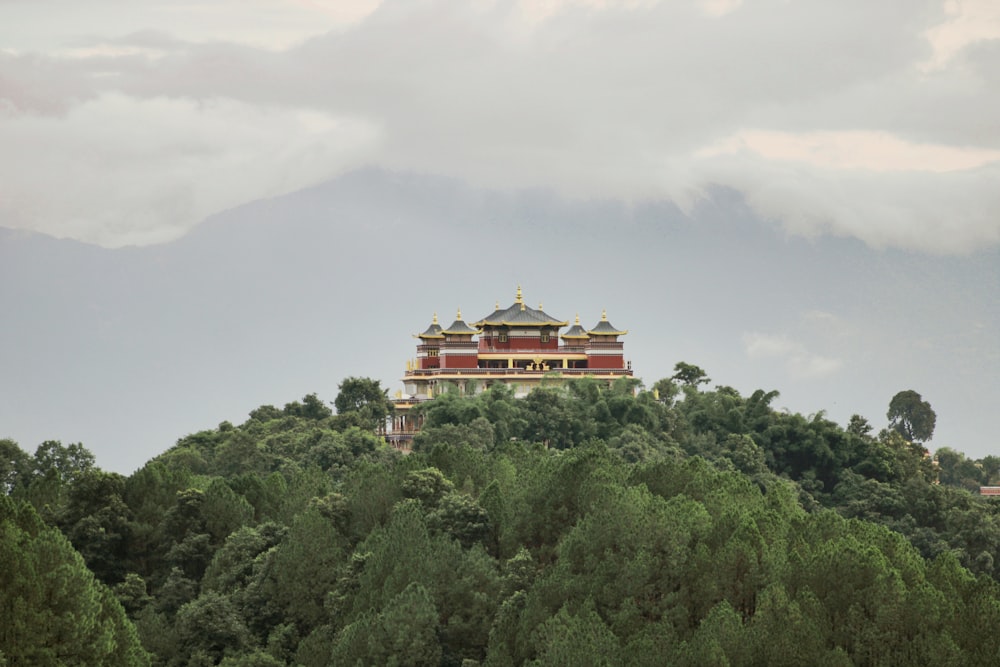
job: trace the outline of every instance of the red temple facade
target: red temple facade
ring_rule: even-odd
[[[621,337],[629,332],[613,327],[604,311],[595,326],[585,330],[577,316],[574,324],[564,332],[559,331],[569,324],[546,313],[540,303],[537,309],[526,306],[519,286],[514,303],[505,309],[496,304],[493,312],[470,325],[464,321],[460,309],[454,322],[444,329],[435,316],[424,332],[414,336],[418,339],[415,358],[407,362],[403,380],[404,390],[395,398],[396,414],[386,429],[386,436],[394,445],[404,447],[419,427],[409,416],[410,408],[445,391],[456,390],[465,395],[475,395],[498,383],[510,386],[516,396],[522,397],[543,383],[556,382],[570,378],[591,376],[613,382],[618,377],[632,377],[631,363],[626,361]]]

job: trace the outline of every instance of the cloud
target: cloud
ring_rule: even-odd
[[[569,196],[672,199],[688,207],[718,184],[739,190],[758,215],[778,221],[790,234],[855,236],[874,246],[960,254],[1000,242],[998,178],[1000,89],[991,76],[999,61],[992,29],[969,28],[963,13],[933,2],[785,2],[781,0],[692,0],[685,2],[553,1],[533,10],[528,3],[444,0],[361,2],[344,16],[332,16],[336,3],[283,3],[260,0],[237,12],[232,0],[199,4],[197,10],[147,1],[130,23],[105,0],[93,14],[110,17],[106,28],[91,22],[71,39],[43,49],[0,54],[0,112],[4,125],[24,127],[27,118],[51,117],[44,133],[28,133],[37,144],[0,157],[0,172],[26,171],[13,194],[22,210],[51,209],[48,217],[19,216],[15,224],[50,229],[49,218],[102,220],[82,234],[106,244],[118,244],[137,208],[152,210],[175,197],[154,150],[162,150],[169,165],[175,148],[142,129],[167,124],[182,147],[183,122],[204,141],[204,127],[213,128],[211,155],[240,155],[262,168],[247,180],[211,161],[192,167],[226,195],[208,203],[244,201],[310,184],[319,176],[365,165],[438,173],[489,187],[549,187]],[[50,166],[82,159],[52,155],[100,144],[90,158],[91,181],[105,196],[69,198],[61,211],[49,195],[69,175]],[[98,185],[99,175],[117,176],[115,154],[138,148],[149,158],[129,165],[130,192]],[[133,112],[115,117],[115,133],[81,121],[114,100]],[[333,119],[344,130],[314,144],[302,116]],[[169,225],[189,228],[209,206],[172,209]],[[182,110],[173,122],[163,116],[165,100]],[[270,179],[265,172],[275,150],[283,155]],[[270,21],[281,38],[261,40]],[[76,225],[63,224],[60,233],[79,236]]]
[[[950,0],[944,3],[946,18],[943,22],[927,30],[926,35],[934,49],[933,57],[921,65],[924,70],[942,69],[958,53],[964,48],[979,41],[994,40],[1000,36],[1000,6],[993,0]]]
[[[380,140],[378,128],[366,122],[345,117],[338,118],[319,111],[258,107],[227,99],[199,103],[192,100],[159,98],[141,100],[119,94],[104,94],[74,108],[63,117],[20,115],[0,123],[0,141],[9,159],[0,160],[0,219],[8,226],[37,229],[59,237],[70,237],[110,246],[154,244],[180,237],[191,225],[212,213],[244,203],[249,197],[264,198],[327,179],[357,152],[365,152]]]
[[[750,332],[743,335],[744,349],[749,359],[761,361],[778,360],[783,364],[787,372],[794,377],[812,379],[828,377],[839,371],[843,365],[841,360],[808,352],[804,345],[782,334],[771,334],[755,332]]]
[[[766,159],[787,162],[797,162],[830,169],[884,172],[948,172],[972,169],[1000,160],[1000,150],[971,147],[920,144],[904,141],[886,132],[844,131],[837,132],[793,133],[770,131],[751,130],[741,132],[696,153],[699,158],[750,151]]]

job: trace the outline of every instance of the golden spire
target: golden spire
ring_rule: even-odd
[[[540,301],[538,307],[539,310],[543,310],[543,302]]]
[[[438,317],[436,311],[433,315],[432,323],[433,325],[437,325],[438,323]]]
[[[499,310],[499,300],[497,300],[495,304],[495,310]]]
[[[602,314],[601,321],[603,322],[607,322],[608,320],[607,321],[606,309],[602,309]]]
[[[460,321],[462,320],[462,316],[460,306],[457,310],[457,314],[456,318],[459,322]]]
[[[516,297],[516,303],[523,304],[522,290],[520,285],[517,286]]]
[[[579,326],[580,324],[579,314],[577,312],[575,319],[575,325]]]

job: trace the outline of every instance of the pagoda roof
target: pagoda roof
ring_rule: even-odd
[[[604,335],[611,336],[624,335],[629,332],[626,330],[619,330],[612,326],[607,318],[606,311],[602,311],[602,316],[600,322],[592,329],[587,331],[588,334],[593,335]]]
[[[537,309],[530,308],[524,303],[520,286],[518,288],[515,302],[509,307],[501,310],[498,303],[494,312],[473,324],[478,327],[487,326],[516,326],[535,327],[548,326],[557,327],[566,326],[568,322],[559,320],[543,311],[541,306]]]
[[[430,338],[444,338],[441,327],[438,322],[437,314],[434,312],[432,322],[424,332],[415,336],[415,337],[423,339]]]
[[[457,313],[457,318],[448,328],[442,331],[443,334],[450,335],[472,335],[481,333],[481,331],[467,325],[462,318],[461,309],[459,309]]]
[[[566,339],[587,339],[589,336],[585,329],[580,324],[579,315],[577,315],[575,319],[575,324],[562,335],[561,338]]]

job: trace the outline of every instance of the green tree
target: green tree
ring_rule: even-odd
[[[50,473],[56,474],[61,481],[66,482],[72,481],[76,476],[93,468],[95,464],[94,455],[81,444],[77,443],[64,446],[59,441],[46,441],[37,448],[34,457],[34,474],[39,477],[43,477]]]
[[[491,533],[490,518],[486,510],[470,497],[462,493],[451,492],[444,495],[437,504],[436,508],[428,515],[427,520],[428,527],[431,531],[450,535],[461,543],[463,547],[469,548],[476,543],[486,543]]]
[[[56,523],[84,558],[89,568],[105,583],[110,585],[122,580],[127,566],[127,546],[132,526],[132,513],[123,500],[125,480],[121,475],[94,469],[79,473],[70,485],[65,504],[57,516]]]
[[[967,458],[962,453],[946,447],[942,447],[935,452],[934,459],[938,465],[938,478],[941,483],[965,488],[971,491],[977,491],[983,482],[984,472],[976,462]]]
[[[529,662],[534,667],[539,667],[571,665],[582,667],[613,667],[621,664],[621,648],[617,639],[594,610],[585,608],[579,613],[571,613],[565,605],[556,615],[546,621],[539,629],[539,659]]]
[[[108,665],[149,665],[149,657],[141,647],[134,627],[127,619],[124,611],[109,589],[95,579],[79,555],[59,531],[45,526],[31,506],[0,495],[0,592],[0,655],[11,665]]]
[[[343,416],[352,415],[359,421],[357,425],[373,428],[382,423],[393,410],[392,402],[387,398],[387,390],[382,388],[379,381],[368,378],[348,377],[338,386],[339,392],[334,402],[338,414]]]
[[[191,664],[193,656],[207,656],[212,660],[209,664],[218,664],[223,656],[242,653],[250,646],[251,636],[240,615],[228,597],[212,592],[207,592],[195,600],[182,606],[177,613],[176,623],[179,652],[171,664],[179,666]]]
[[[215,479],[205,492],[200,510],[205,519],[205,529],[212,537],[214,544],[221,544],[229,534],[238,528],[251,522],[253,518],[253,509],[244,497],[234,492],[231,487],[221,479]]]
[[[859,437],[869,437],[873,429],[873,428],[867,419],[857,414],[853,414],[850,419],[846,430],[850,433]]]
[[[913,390],[905,390],[896,394],[890,402],[887,417],[890,421],[889,426],[911,442],[925,442],[931,439],[934,431],[936,420],[936,415],[929,402],[923,400],[920,394]]]
[[[319,399],[314,392],[305,396],[301,402],[294,401],[285,405],[283,414],[287,416],[299,417],[311,421],[317,421],[326,419],[332,416],[332,411]],[[270,414],[267,408],[271,406],[266,406],[260,409],[264,412],[255,411],[251,414],[251,418],[261,419]]]
[[[674,401],[680,392],[680,388],[673,378],[662,378],[653,385],[652,390],[657,400],[666,405],[672,405]]]
[[[993,485],[1000,481],[1000,456],[989,455],[979,461],[983,473],[984,481],[987,485]]]
[[[327,616],[324,606],[327,593],[333,589],[340,575],[345,553],[346,541],[329,520],[316,510],[307,510],[297,517],[284,540],[275,550],[267,568],[263,572],[262,593],[280,612],[284,618],[297,624],[304,636],[326,620]]]
[[[676,364],[674,368],[675,374],[670,378],[682,384],[691,387],[696,387],[701,384],[707,384],[712,381],[707,375],[705,371],[698,366],[681,361]]]
[[[11,492],[21,478],[27,475],[30,471],[31,457],[18,446],[16,442],[10,439],[0,439],[0,493],[7,494]]]
[[[330,664],[352,665],[357,664],[386,665],[392,667],[434,667],[441,663],[442,649],[437,636],[439,623],[438,612],[431,596],[425,587],[414,581],[388,603],[376,617],[365,615],[344,629],[332,653]]]
[[[401,488],[404,496],[420,501],[425,507],[436,507],[445,494],[454,490],[454,484],[447,479],[439,469],[431,467],[408,472],[402,481]]]

